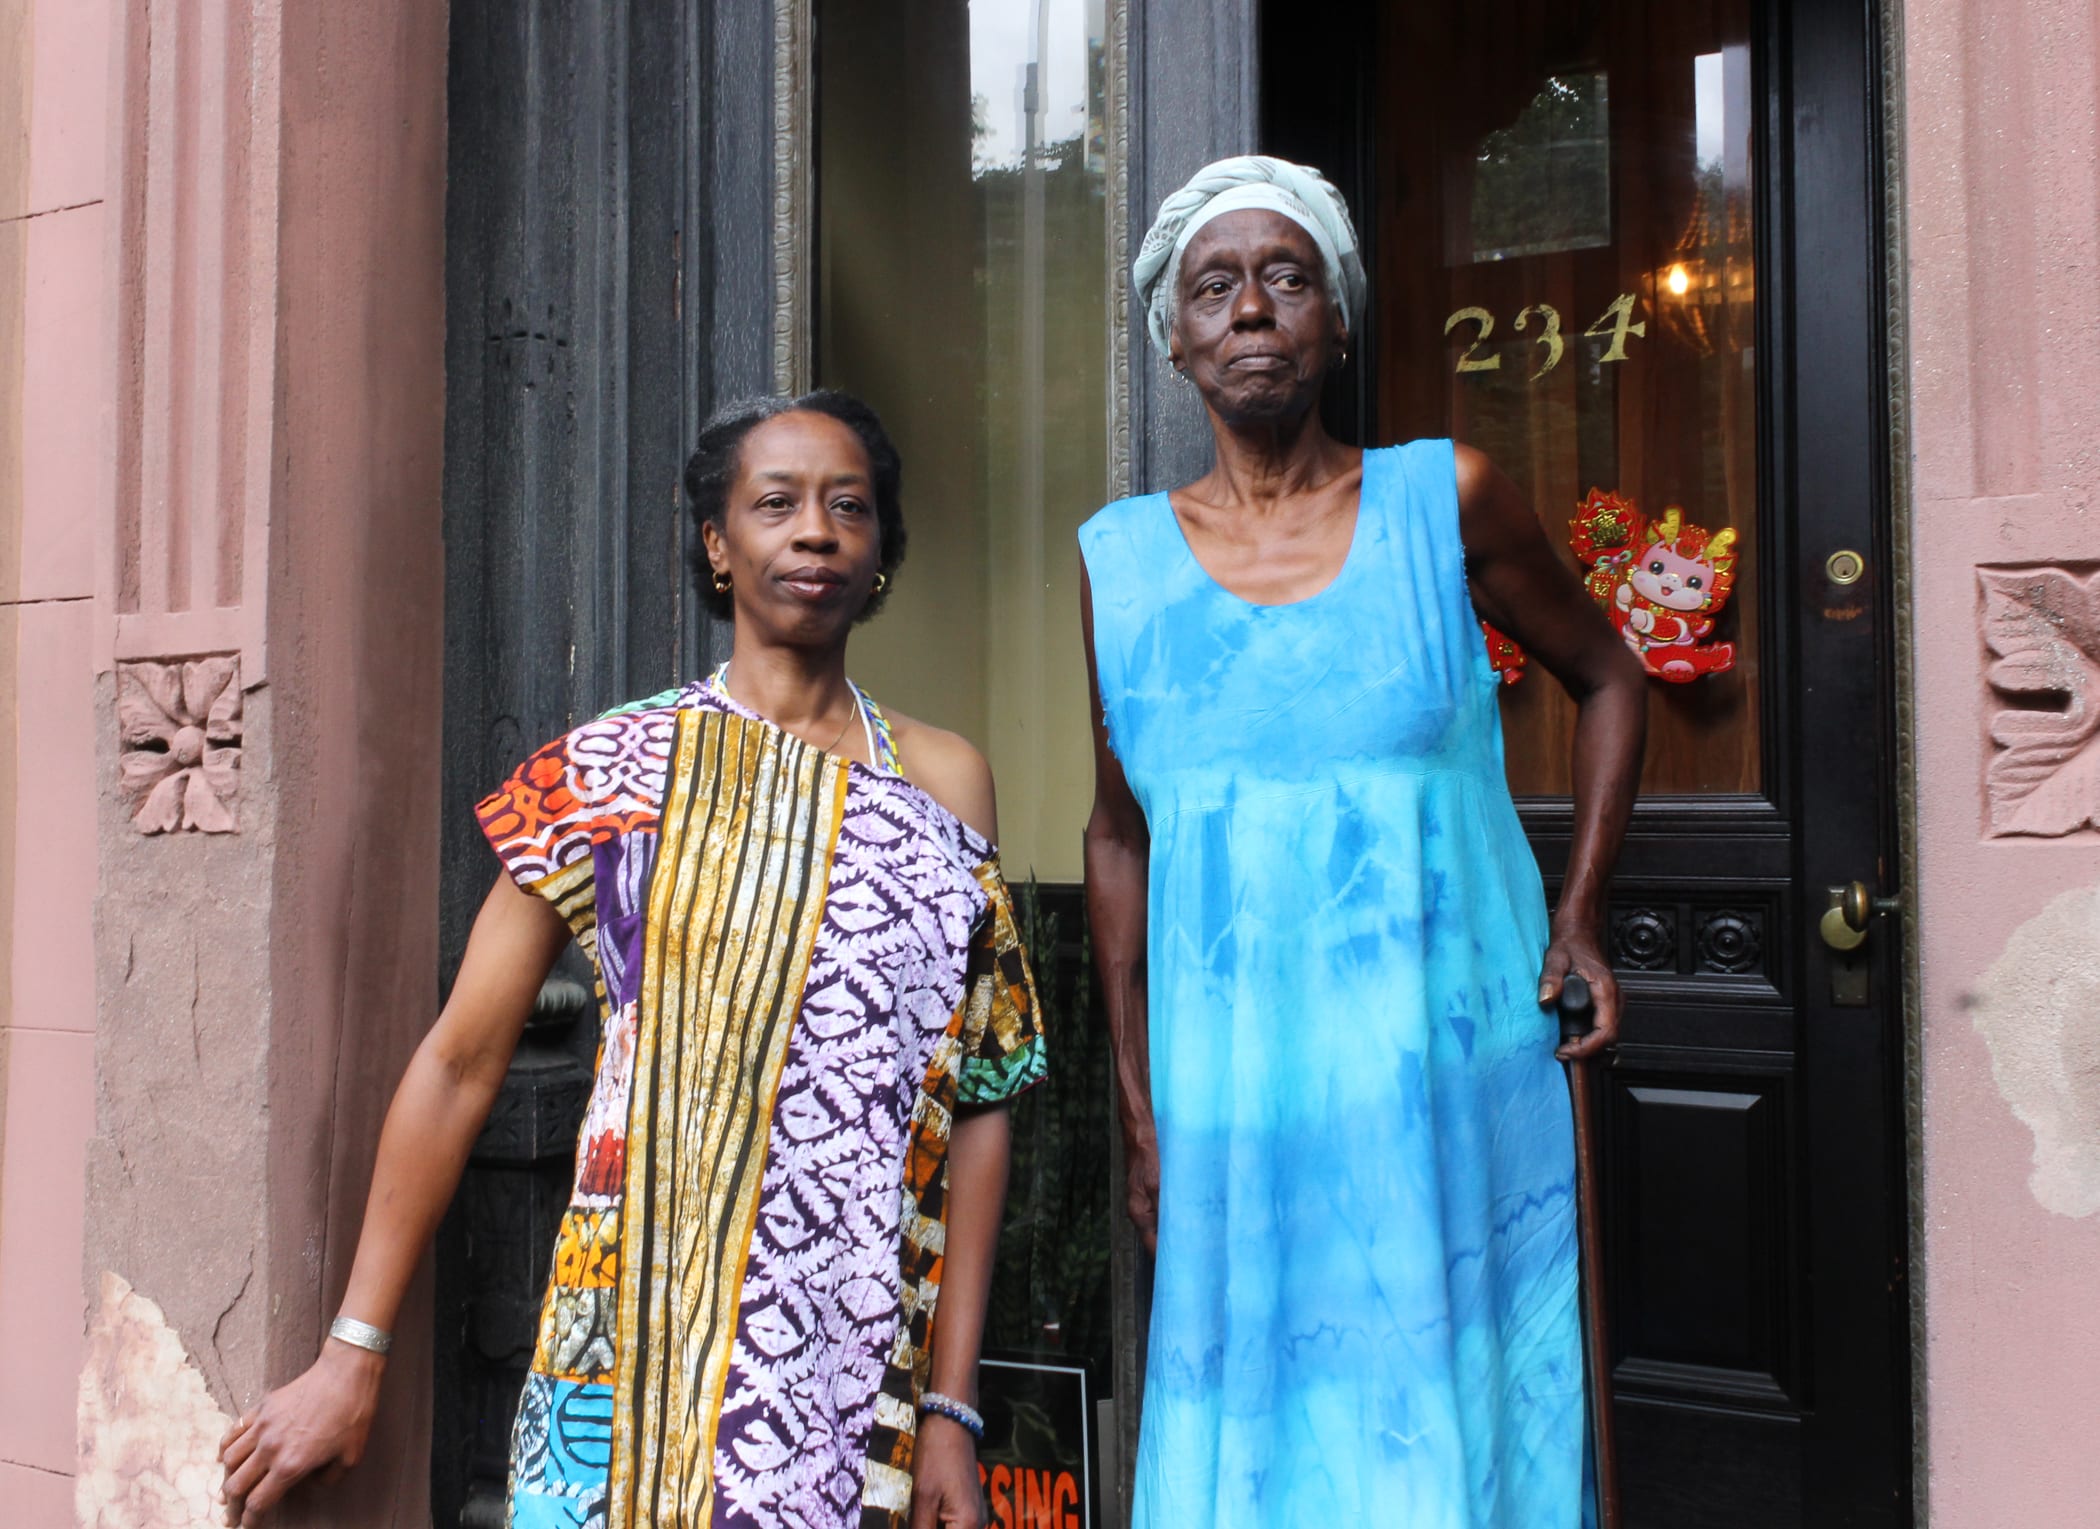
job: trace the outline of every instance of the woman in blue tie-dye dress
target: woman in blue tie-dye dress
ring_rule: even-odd
[[[1631,657],[1553,554],[1528,504],[1482,456],[1444,440],[1359,452],[1325,435],[1316,409],[1323,380],[1344,356],[1365,283],[1342,199],[1315,173],[1270,159],[1211,165],[1163,207],[1135,273],[1157,345],[1205,400],[1216,437],[1217,465],[1192,485],[1112,503],[1081,531],[1097,710],[1097,799],[1086,842],[1095,942],[1116,1037],[1133,1215],[1158,1243],[1135,1507],[1137,1529],[1388,1525],[1419,1529],[1570,1529],[1584,1520],[1584,1420],[1569,1108],[1548,1007],[1571,969],[1598,994],[1598,1028],[1575,1048],[1588,1056],[1612,1041],[1618,997],[1596,935],[1606,881],[1636,786],[1646,697]],[[1567,882],[1553,918],[1507,788],[1483,616],[1519,640],[1577,696],[1576,827]]]

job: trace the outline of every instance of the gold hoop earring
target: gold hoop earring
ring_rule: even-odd
[[[717,570],[712,577],[713,588],[718,594],[730,592],[732,583],[731,576],[725,571]]]
[[[887,574],[879,571],[875,578],[873,585],[873,592],[878,595],[885,593],[889,585],[889,580]]]

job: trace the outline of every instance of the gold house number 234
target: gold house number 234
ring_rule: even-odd
[[[1621,294],[1581,335],[1610,341],[1600,358],[1601,364],[1626,361],[1628,337],[1646,337],[1646,321],[1634,322],[1632,316],[1637,294]],[[1472,342],[1457,360],[1455,371],[1460,374],[1501,370],[1503,358],[1499,352],[1480,354],[1496,326],[1493,315],[1484,308],[1467,306],[1454,311],[1445,322],[1444,333],[1447,337],[1463,323],[1477,326]],[[1535,319],[1539,329],[1533,340],[1544,349],[1544,355],[1529,380],[1536,381],[1554,369],[1562,359],[1566,346],[1559,312],[1549,304],[1539,303],[1523,308],[1515,318],[1513,328],[1519,334],[1529,333]]]

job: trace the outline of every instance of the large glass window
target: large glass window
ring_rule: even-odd
[[[1619,544],[1606,511],[1579,567],[1623,622],[1648,622],[1650,668],[1686,663],[1697,677],[1653,681],[1646,794],[1756,792],[1760,787],[1757,435],[1751,80],[1748,0],[1651,0],[1542,9],[1528,0],[1386,7],[1381,55],[1394,65],[1379,94],[1378,396],[1385,439],[1449,433],[1484,450],[1527,491],[1551,539],[1576,563],[1570,524],[1594,490],[1613,496],[1644,518]],[[1566,793],[1573,709],[1556,685],[1536,674],[1504,688],[1510,783],[1522,795]],[[1733,590],[1703,611],[1682,590],[1725,573]],[[1637,596],[1653,563],[1672,581],[1662,605]],[[1650,552],[1645,529],[1682,527],[1667,556]]]
[[[1079,622],[1077,528],[1106,498],[1109,353],[1106,259],[1103,4],[1091,0],[816,0],[817,240],[816,380],[862,394],[881,412],[903,455],[909,555],[884,613],[853,637],[854,676],[886,705],[962,733],[985,751],[998,778],[1002,861],[1016,894],[1056,1067],[1015,1105],[1012,1175],[986,1327],[987,1352],[1021,1351],[1090,1370],[1099,1401],[1114,1376],[1109,1281],[1111,1090],[1105,1025],[1092,992],[1080,902],[1081,835],[1091,796],[1091,749]],[[984,1455],[996,1506],[1019,1439],[995,1415]]]
[[[816,7],[818,107],[816,378],[863,395],[880,411],[903,453],[910,555],[884,614],[854,637],[855,676],[883,703],[966,735],[988,754],[999,786],[1003,860],[1012,878],[1075,883],[1081,876],[1080,836],[1092,786],[1084,666],[1077,617],[1077,527],[1107,496],[1107,396],[1103,0],[820,0]]]

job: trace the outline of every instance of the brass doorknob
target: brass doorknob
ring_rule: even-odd
[[[1820,920],[1819,931],[1824,942],[1831,949],[1842,952],[1857,949],[1867,938],[1873,918],[1897,911],[1902,904],[1899,898],[1873,896],[1864,882],[1856,881],[1829,888],[1830,905]]]

